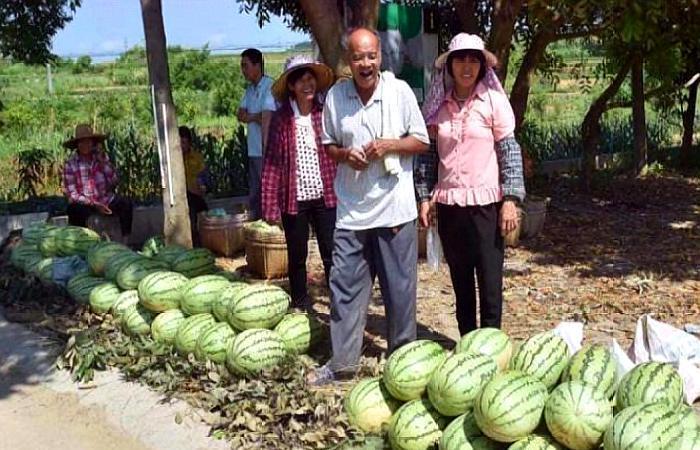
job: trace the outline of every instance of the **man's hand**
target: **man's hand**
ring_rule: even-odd
[[[349,165],[356,170],[364,170],[368,167],[369,163],[363,150],[354,148],[344,149],[346,151],[346,155],[345,162]]]
[[[520,219],[518,210],[514,201],[510,200],[505,200],[503,203],[499,213],[499,226],[501,230],[501,235],[504,236],[517,228],[518,223]]]
[[[243,109],[239,109],[237,113],[237,117],[239,121],[244,123],[248,123],[249,119],[248,120],[248,115],[247,110]]]
[[[104,215],[111,215],[112,213],[111,209],[106,205],[101,203],[97,203],[94,205],[98,212]]]
[[[364,146],[364,152],[366,156],[367,160],[374,160],[383,158],[386,154],[392,151],[394,146],[394,140],[380,139],[372,141]]]
[[[427,228],[433,225],[435,221],[435,201],[422,200],[420,204],[419,211],[419,222],[423,227]]]

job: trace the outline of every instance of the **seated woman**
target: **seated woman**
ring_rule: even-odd
[[[123,241],[127,243],[131,230],[133,215],[133,206],[130,201],[116,195],[114,191],[118,181],[117,175],[107,155],[102,149],[101,145],[106,136],[94,132],[88,124],[80,124],[76,127],[74,137],[64,142],[64,147],[77,150],[66,162],[63,171],[63,191],[69,202],[67,212],[70,225],[81,226],[85,227],[89,216],[93,214],[115,215],[119,218]]]
[[[208,210],[208,206],[204,197],[206,193],[209,182],[209,173],[201,153],[193,148],[192,143],[192,131],[186,126],[180,126],[178,129],[183,156],[186,178],[187,197],[189,208],[190,220],[193,239],[197,241],[196,225],[198,216],[200,212]]]

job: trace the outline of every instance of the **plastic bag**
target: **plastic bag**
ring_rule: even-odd
[[[66,286],[69,280],[79,273],[88,271],[88,266],[86,261],[82,258],[78,256],[71,256],[67,257],[54,258],[52,272],[52,278],[54,282],[64,287]]]
[[[442,248],[440,239],[435,225],[428,227],[426,234],[426,257],[429,268],[436,272],[439,270],[439,264],[442,259]]]

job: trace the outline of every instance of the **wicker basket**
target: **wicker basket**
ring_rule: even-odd
[[[287,276],[288,270],[287,247],[285,237],[283,233],[262,233],[255,229],[245,229],[244,233],[245,239],[245,251],[248,270],[252,273],[262,278],[267,279],[281,278]]]
[[[208,216],[206,211],[199,214],[198,225],[201,245],[217,254],[229,257],[244,249],[245,241],[243,234],[244,225],[249,220],[248,213],[241,213],[219,217],[214,217]]]

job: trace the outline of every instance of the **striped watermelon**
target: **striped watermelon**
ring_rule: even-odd
[[[481,389],[498,371],[498,366],[493,358],[479,354],[467,353],[456,353],[446,358],[435,370],[427,386],[428,397],[440,414],[447,416],[456,416],[463,414],[471,409],[476,396]]]
[[[399,408],[392,417],[388,429],[388,438],[393,450],[421,450],[434,449],[442,434],[441,430],[447,425],[447,419],[443,417],[433,408],[428,399],[420,398],[406,403]]]
[[[568,347],[564,340],[552,332],[543,332],[535,335],[526,340],[518,347],[510,361],[509,365],[510,369],[519,371],[533,376],[539,379],[550,389],[554,387],[557,383],[563,370],[567,366],[569,357]]]
[[[213,273],[217,271],[215,264],[215,257],[207,248],[196,248],[188,250],[174,258],[174,259],[171,265],[171,270],[181,273],[189,278]]]
[[[91,310],[95,313],[100,314],[104,314],[109,312],[112,306],[116,301],[120,294],[120,289],[113,283],[109,282],[105,282],[93,288],[89,295],[89,302]]]
[[[178,352],[183,355],[187,355],[195,350],[197,340],[202,333],[212,324],[216,322],[212,314],[207,313],[203,313],[187,317],[181,324],[177,330],[175,341],[175,346]]]
[[[139,298],[137,290],[128,290],[120,293],[118,297],[111,307],[111,313],[116,320],[120,321],[129,308],[134,307],[139,303]]]
[[[473,450],[501,450],[505,449],[504,444],[494,441],[486,436],[478,436],[470,439],[470,444]]]
[[[27,261],[34,259],[39,260],[43,257],[36,246],[24,243],[21,243],[12,249],[12,252],[10,256],[10,263],[16,268],[26,272]]]
[[[227,322],[218,322],[211,325],[201,334],[197,340],[194,353],[197,359],[204,361],[208,359],[219,364],[223,364],[226,359],[226,352],[232,339],[235,337],[235,332]]]
[[[41,279],[45,281],[53,281],[53,272],[54,258],[50,257],[46,257],[40,261],[36,268],[36,275]]]
[[[182,286],[182,298],[180,307],[186,315],[192,315],[202,313],[212,313],[212,306],[215,301],[221,294],[223,290],[230,286],[230,282],[226,278],[215,275],[202,275],[191,279]]]
[[[531,435],[527,437],[519,440],[509,446],[507,450],[566,450],[552,438],[548,436],[536,435]]]
[[[85,256],[91,247],[100,241],[100,236],[95,232],[87,228],[74,226],[61,227],[56,233],[55,240],[57,252],[60,256],[69,256],[76,255]]]
[[[290,299],[288,294],[282,288],[272,285],[257,284],[244,287],[233,296],[233,300],[229,304],[228,318],[231,325],[238,330],[243,330],[261,328],[271,329],[281,320],[289,308]]]
[[[380,433],[383,427],[388,424],[394,412],[398,409],[401,404],[398,400],[392,398],[383,383],[382,378],[372,378],[359,381],[346,396],[344,402],[344,408],[348,416],[349,423],[355,427],[367,433]]]
[[[481,354],[492,357],[496,362],[500,370],[505,370],[508,366],[513,350],[513,345],[509,336],[500,329],[487,327],[471,331],[464,335],[457,344],[455,349],[455,353],[463,353],[467,352]]]
[[[175,244],[170,244],[160,249],[152,258],[158,260],[165,262],[171,267],[177,257],[188,251],[185,247]]]
[[[611,353],[605,346],[596,344],[594,345],[589,344],[584,346],[573,355],[562,374],[562,381],[581,381],[590,384],[603,392],[607,398],[611,398],[615,392],[616,368],[616,364],[612,357]]]
[[[548,393],[546,386],[541,381],[534,377],[518,371],[505,371],[497,374],[484,386],[477,396],[474,403],[474,415],[480,429],[489,437],[500,442],[513,442],[526,437],[534,431],[540,422]]]
[[[314,317],[305,313],[292,313],[284,316],[274,329],[284,340],[287,351],[291,354],[304,354],[308,352],[312,345],[322,340],[325,333],[323,325]]]
[[[125,290],[137,288],[141,280],[150,273],[167,270],[167,265],[163,262],[141,257],[141,258],[128,262],[121,268],[117,274],[116,281],[120,288]]]
[[[677,411],[664,403],[644,403],[628,407],[615,416],[611,425],[606,431],[604,437],[604,450],[649,450],[676,449],[683,432],[678,417]]]
[[[23,261],[23,270],[28,274],[36,274],[39,268],[39,264],[43,261],[44,257],[39,251],[32,253],[27,255]]]
[[[544,413],[547,427],[556,440],[573,450],[590,450],[598,448],[602,442],[604,433],[613,419],[612,405],[603,392],[598,390],[592,386],[579,381],[569,381],[561,384],[554,389],[546,403]]]
[[[106,241],[104,242],[100,242],[94,245],[87,253],[87,262],[93,274],[100,276],[103,276],[105,272],[105,265],[110,257],[116,254],[124,252],[130,252],[129,248],[122,244],[116,242]]]
[[[38,248],[43,255],[47,257],[57,256],[58,253],[56,241],[56,236],[60,227],[48,225],[45,229],[38,244]]]
[[[677,450],[700,450],[700,426],[693,429],[684,429],[681,437],[679,441],[679,446]]]
[[[224,270],[219,270],[212,275],[216,275],[221,276],[225,278],[229,281],[238,283],[239,282],[243,282],[244,284],[244,278],[236,272],[231,272]]]
[[[89,297],[92,290],[106,281],[104,278],[95,277],[86,273],[82,273],[71,278],[67,284],[67,290],[70,296],[77,302],[81,304],[87,304],[89,301]]]
[[[22,229],[22,242],[26,244],[34,246],[38,246],[46,230],[53,226],[45,222],[41,222],[37,221],[29,224],[26,228]]]
[[[423,394],[434,371],[446,357],[445,351],[438,343],[428,340],[417,340],[404,345],[393,352],[386,361],[383,376],[386,387],[394,398],[405,401],[416,399]]]
[[[619,411],[631,406],[646,403],[655,403],[659,402],[668,404],[672,408],[677,408],[681,403],[683,396],[683,381],[675,368],[669,364],[657,362],[648,362],[637,365],[622,378],[618,386],[616,398],[616,406]]]
[[[685,404],[682,404],[679,408],[678,412],[680,416],[681,425],[684,429],[689,430],[694,430],[695,428],[700,427],[700,416],[692,407]]]
[[[276,332],[266,329],[248,329],[236,335],[231,342],[226,354],[226,365],[229,370],[235,373],[243,375],[251,375],[278,364],[286,357],[286,351],[283,340]]]
[[[457,417],[450,422],[444,430],[439,442],[439,450],[468,450],[472,449],[470,442],[471,438],[481,435],[481,431],[477,425],[472,410]]]
[[[105,264],[105,278],[116,283],[118,273],[125,265],[135,260],[139,260],[145,258],[132,251],[118,253],[108,258]]]
[[[158,312],[179,308],[182,296],[182,287],[187,283],[188,279],[184,276],[176,272],[164,271],[156,271],[145,276],[138,284],[138,294],[142,305],[151,311]]]
[[[138,304],[126,310],[123,316],[121,324],[125,332],[133,336],[150,334],[151,328],[151,324],[155,315]]]
[[[232,302],[235,295],[244,287],[249,286],[245,283],[239,282],[232,282],[225,288],[214,302],[212,306],[212,312],[218,321],[226,322],[230,322],[228,315],[229,307],[230,303]]]
[[[186,317],[182,311],[178,309],[171,309],[157,315],[151,324],[151,331],[154,341],[164,344],[174,345],[178,329],[184,322]]]

